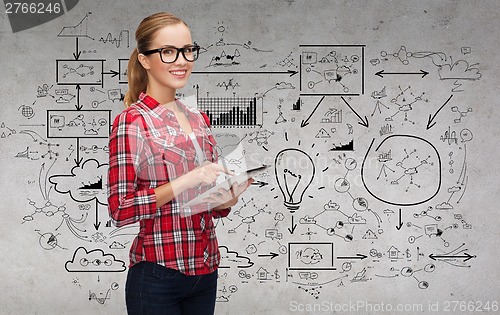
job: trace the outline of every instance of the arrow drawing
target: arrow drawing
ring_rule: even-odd
[[[358,114],[344,98],[342,95],[341,98],[345,103],[351,110],[351,111],[362,121],[357,123],[363,126],[368,128],[369,127],[369,123],[366,115],[364,118],[364,119]]]
[[[75,53],[73,53],[73,55],[75,59],[75,60],[79,60],[80,54],[81,56],[81,51],[79,51],[79,44],[78,37],[76,37],[76,46]]]
[[[260,188],[269,184],[266,182],[260,181],[258,180],[251,183],[253,184],[250,185],[258,186]]]
[[[434,114],[434,115],[429,114],[429,117],[428,122],[426,128],[426,130],[428,130],[433,127],[436,123],[437,122],[433,122],[433,121],[438,113],[442,110],[451,99],[453,95],[450,95],[450,96],[445,102]]]
[[[342,259],[353,260],[357,259],[362,260],[367,258],[368,256],[361,254],[357,253],[359,254],[356,254],[356,256],[338,256],[337,259]]]
[[[114,77],[118,75],[119,73],[119,72],[112,70],[109,71],[111,72],[102,72],[103,76],[104,74],[108,74],[113,75],[110,77]]]
[[[99,206],[98,208],[99,203],[97,198],[95,199],[96,203],[96,210],[95,223],[93,224],[94,226],[96,231],[98,231],[101,224],[101,222],[99,220],[98,216],[98,212]]]
[[[401,211],[402,211],[400,207],[399,209],[399,224],[396,226],[397,230],[400,230],[403,224],[402,222]]]
[[[190,73],[194,74],[289,74],[290,76],[291,77],[298,73],[298,71],[290,70],[286,70],[288,71],[278,71],[274,72],[270,71],[223,71],[219,72],[211,71],[194,71]]]
[[[278,256],[280,256],[276,253],[270,252],[270,254],[258,255],[258,257],[271,257],[271,259],[273,259]]]
[[[302,128],[308,125],[309,124],[308,122],[309,120],[312,116],[321,103],[325,97],[326,96],[323,96],[318,103],[312,112],[305,121],[303,120],[302,119],[301,126]]]
[[[297,226],[297,224],[294,224],[294,217],[292,214],[292,226],[291,230],[289,227],[288,229],[291,234],[293,234]]]
[[[77,110],[81,110],[83,106],[84,105],[80,105],[80,92],[81,88],[80,85],[77,84],[76,86],[77,94],[77,104],[75,106]]]
[[[476,258],[476,255],[473,256],[467,253],[464,253],[464,255],[438,255],[430,254],[429,257],[430,258],[434,260],[442,258],[442,259],[447,258],[464,258],[466,259],[462,261],[465,262],[473,258]]]
[[[382,78],[383,78],[383,75],[394,75],[403,74],[416,75],[414,74],[422,75],[422,79],[423,78],[430,73],[421,69],[419,72],[385,72],[385,70],[382,70],[374,74],[376,75]]]

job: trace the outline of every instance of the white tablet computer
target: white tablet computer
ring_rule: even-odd
[[[209,197],[210,194],[217,193],[220,189],[229,190],[234,183],[240,184],[246,181],[259,173],[260,173],[269,167],[269,165],[262,165],[257,167],[246,170],[231,177],[218,184],[210,189],[191,200],[183,205],[181,207],[190,207],[202,203],[204,203],[204,199]],[[218,205],[213,205],[214,208]]]

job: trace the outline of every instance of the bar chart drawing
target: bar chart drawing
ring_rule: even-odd
[[[327,118],[321,118],[321,123],[342,123],[342,110],[338,110],[334,108],[330,108],[325,114],[324,116]]]
[[[221,127],[225,128],[240,127],[261,127],[263,123],[263,99],[255,97],[207,97],[203,98],[198,98],[198,108],[207,114],[213,127]]]
[[[293,110],[301,110],[302,100],[299,98],[294,104],[293,102],[292,109]]]

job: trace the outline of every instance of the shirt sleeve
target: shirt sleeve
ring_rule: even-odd
[[[212,217],[216,219],[226,217],[228,216],[231,210],[231,207],[228,208],[216,211],[212,211]]]
[[[120,227],[125,225],[132,224],[140,220],[154,217],[157,211],[156,202],[156,196],[153,188],[145,187],[139,187],[138,182],[138,174],[141,164],[145,162],[144,150],[145,142],[142,134],[143,126],[142,120],[140,115],[134,115],[129,112],[125,111],[116,117],[113,124],[109,142],[108,198],[108,209],[111,219],[115,226]]]

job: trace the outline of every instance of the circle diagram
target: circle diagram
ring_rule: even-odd
[[[369,193],[377,199],[388,204],[403,206],[410,206],[424,203],[436,196],[441,186],[441,159],[435,146],[425,139],[411,135],[391,135],[384,139],[377,145],[372,141],[363,161],[361,172],[363,184]]]

